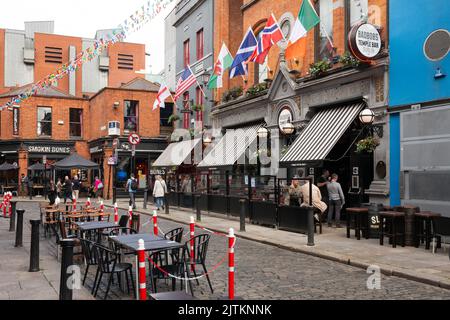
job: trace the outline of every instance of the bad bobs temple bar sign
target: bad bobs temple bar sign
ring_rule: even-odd
[[[349,34],[349,46],[352,53],[358,60],[365,62],[372,60],[380,53],[382,44],[381,37],[379,30],[374,25],[365,23],[354,26],[351,30]]]

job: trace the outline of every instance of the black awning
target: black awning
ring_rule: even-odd
[[[5,162],[4,163],[0,165],[0,171],[10,171],[19,169],[18,167],[12,164]]]

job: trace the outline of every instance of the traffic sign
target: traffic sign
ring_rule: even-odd
[[[117,163],[117,158],[113,156],[111,157],[109,157],[108,160],[108,165],[116,165]]]
[[[138,145],[141,141],[141,139],[139,135],[135,133],[133,133],[129,135],[128,140],[130,143],[130,144],[134,145]]]

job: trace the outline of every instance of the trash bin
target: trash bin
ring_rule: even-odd
[[[383,210],[384,206],[382,204],[376,203],[371,203],[369,204],[363,204],[363,206],[368,207],[369,211],[368,212],[369,236],[370,239],[378,239],[379,237],[379,226],[380,222],[379,217],[379,212]]]

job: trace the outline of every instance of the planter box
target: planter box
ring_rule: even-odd
[[[263,225],[277,226],[277,208],[278,207],[275,203],[271,202],[259,201],[251,201],[251,221],[258,224]]]

